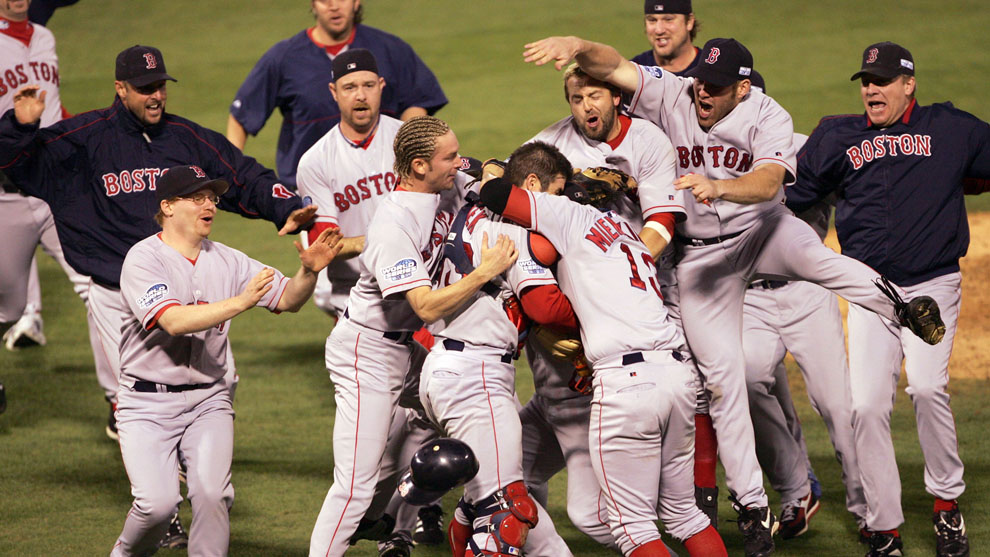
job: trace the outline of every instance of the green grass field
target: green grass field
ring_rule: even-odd
[[[0,349],[0,377],[8,389],[9,409],[0,418],[0,556],[107,555],[119,531],[132,498],[117,447],[102,434],[107,410],[93,373],[83,307],[59,269],[46,257],[40,257],[48,347],[12,353]],[[847,79],[859,66],[861,49],[873,42],[892,39],[912,49],[917,65],[920,103],[948,101],[989,120],[984,83],[990,73],[989,10],[984,1],[883,0],[866,4],[849,0],[827,0],[817,3],[776,0],[697,0],[694,6],[703,25],[699,39],[734,35],[753,51],[756,67],[766,77],[769,92],[793,113],[796,130],[808,133],[823,114],[861,111],[857,85]],[[603,2],[553,0],[484,2],[368,0],[365,21],[406,38],[436,73],[452,102],[438,114],[452,124],[466,153],[478,157],[503,156],[543,127],[567,114],[559,74],[550,69],[522,64],[522,44],[552,34],[574,34],[613,44],[629,56],[644,50],[639,1]],[[231,516],[231,555],[302,555],[331,477],[332,389],[323,365],[323,343],[332,323],[310,305],[298,314],[275,316],[256,310],[236,319],[231,335],[240,376],[233,471],[237,497]],[[87,0],[58,12],[49,24],[58,38],[63,102],[72,113],[105,106],[112,100],[113,59],[118,51],[136,43],[159,46],[177,83],[169,86],[168,110],[222,131],[233,94],[258,57],[272,44],[311,24],[306,2],[242,0],[238,2],[176,0],[155,3],[126,0]],[[840,475],[823,426],[808,403],[798,374],[792,381],[813,462],[826,490],[823,506],[808,535],[779,545],[778,555],[856,555],[866,551],[856,543],[856,526],[844,509]],[[962,500],[975,555],[990,555],[983,547],[990,536],[988,480],[987,400],[990,384],[959,379],[950,386],[969,488]],[[909,399],[900,391],[892,426],[904,486],[903,501],[907,523],[902,530],[909,555],[932,554],[931,501],[922,484],[923,465]],[[298,265],[289,239],[277,238],[271,225],[226,215],[217,220],[214,237],[290,273]],[[562,476],[552,484],[551,513],[576,556],[606,554],[567,523]],[[277,115],[259,136],[248,141],[247,153],[272,166],[279,119]],[[741,544],[722,492],[722,530],[731,554],[741,554]],[[519,373],[519,396],[524,402],[533,390],[528,373]],[[370,543],[361,542],[353,555],[377,555]],[[447,555],[445,550],[418,548],[414,555]],[[973,210],[990,209],[986,196],[972,201]],[[189,506],[182,511],[188,527]]]

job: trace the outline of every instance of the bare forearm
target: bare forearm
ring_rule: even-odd
[[[363,251],[365,243],[365,236],[357,236],[359,237],[342,238],[341,243],[342,247],[340,252],[337,254],[336,259],[340,260],[353,258],[361,254]]]
[[[668,244],[668,241],[664,238],[656,231],[650,228],[643,228],[640,233],[640,238],[646,246],[654,260],[658,258]]]
[[[229,141],[239,149],[243,151],[247,138],[247,133],[243,126],[235,119],[233,115],[229,115],[227,124],[226,137]]]
[[[276,307],[277,311],[297,312],[305,303],[309,299],[313,292],[317,281],[318,273],[309,270],[301,266],[295,275],[288,282]]]
[[[452,313],[458,309],[489,281],[490,277],[484,276],[476,269],[453,284],[440,289],[434,290],[424,286],[408,291],[406,295],[414,311],[425,323],[430,324]]]
[[[763,165],[744,175],[730,180],[716,180],[722,191],[721,199],[740,204],[752,204],[773,200],[782,185],[785,173],[784,167],[774,164]]]
[[[206,330],[216,326],[238,315],[247,309],[237,297],[233,297],[217,302],[199,305],[195,304],[174,306],[166,310],[158,319],[158,325],[170,335],[176,336],[194,333]]]
[[[407,121],[414,117],[427,115],[427,112],[425,108],[413,106],[407,108],[400,114],[400,120]]]

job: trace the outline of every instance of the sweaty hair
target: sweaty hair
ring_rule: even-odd
[[[404,123],[397,132],[393,145],[393,149],[395,154],[394,169],[400,178],[408,178],[411,174],[412,170],[411,166],[414,159],[420,158],[429,161],[434,155],[436,148],[436,140],[450,131],[450,127],[443,121],[431,116],[418,116]]]
[[[587,74],[583,69],[579,67],[577,63],[573,63],[565,69],[563,77],[565,98],[570,101],[567,89],[567,84],[569,79],[574,78],[579,81],[579,86],[584,86],[603,87],[609,90],[613,97],[621,95],[621,90],[616,86],[610,83],[601,81],[594,78]]]
[[[505,178],[513,185],[521,186],[527,176],[531,174],[536,175],[545,190],[558,175],[568,180],[573,172],[571,164],[565,156],[554,146],[541,141],[536,141],[522,145],[510,155],[505,171]]]
[[[699,19],[695,16],[694,24],[693,28],[689,32],[689,37],[692,42],[693,43],[698,33],[701,28],[701,23]],[[685,13],[685,21],[687,21],[689,15]]]

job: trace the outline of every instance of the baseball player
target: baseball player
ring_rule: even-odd
[[[364,250],[360,257],[362,275],[351,292],[344,314],[327,339],[326,364],[335,389],[336,414],[334,424],[334,480],[316,522],[310,544],[311,556],[342,555],[371,501],[397,400],[410,362],[412,332],[451,313],[473,296],[483,285],[509,267],[518,255],[513,243],[503,236],[496,240],[493,247],[483,251],[481,264],[471,273],[453,285],[433,290],[430,278],[440,264],[440,249],[453,215],[439,211],[441,192],[452,190],[461,163],[456,136],[444,122],[428,115],[411,119],[400,128],[394,142],[395,159],[394,170],[399,179],[396,189],[386,197],[368,225]]]
[[[872,556],[902,555],[902,543],[897,529],[904,521],[900,503],[900,485],[889,422],[902,360],[908,380],[907,394],[912,398],[925,465],[925,489],[935,497],[934,519],[938,556],[969,555],[965,525],[956,500],[964,493],[963,465],[958,453],[954,421],[949,405],[947,366],[957,323],[961,292],[958,259],[966,253],[969,237],[961,184],[966,177],[985,179],[990,175],[990,126],[948,103],[922,106],[915,99],[916,82],[913,56],[900,45],[884,41],[865,48],[861,68],[851,79],[858,80],[866,115],[824,117],[800,153],[797,184],[788,193],[788,204],[798,210],[836,191],[836,228],[843,253],[868,264],[900,284],[908,295],[924,291],[937,300],[946,324],[946,341],[931,347],[902,332],[895,321],[870,314],[858,305],[850,304],[848,316],[853,428],[868,509],[866,520]]]
[[[331,79],[333,58],[351,48],[369,49],[378,61],[380,75],[385,81],[381,99],[381,111],[388,116],[405,120],[418,115],[434,114],[448,102],[435,76],[409,45],[396,36],[362,24],[363,6],[360,0],[309,0],[316,25],[276,44],[265,53],[246,78],[230,107],[226,137],[243,150],[248,134],[257,135],[275,108],[279,109],[283,117],[276,156],[276,167],[280,180],[290,188],[295,188],[297,166],[302,155],[341,119],[340,110],[335,100],[328,95],[327,86]]]
[[[644,0],[644,32],[652,47],[632,58],[632,62],[645,66],[657,66],[668,72],[680,75],[697,65],[700,50],[693,44],[701,25],[693,13],[691,0]]]
[[[540,262],[541,251],[553,249],[545,240],[517,226],[500,222],[480,207],[471,202],[458,211],[447,239],[438,287],[456,283],[478,266],[486,237],[507,236],[518,246],[528,246],[513,266],[455,312],[437,322],[433,331],[436,341],[423,366],[420,393],[428,415],[450,436],[465,442],[482,457],[478,474],[464,485],[464,503],[474,507],[474,517],[468,547],[475,556],[514,554],[556,556],[571,555],[544,508],[532,499],[523,481],[522,430],[515,392],[515,368],[512,362],[528,320],[546,326],[577,327],[569,302],[562,296],[549,269]],[[565,177],[570,175],[570,164],[559,153],[551,160],[553,180],[540,181],[535,175],[524,184],[533,190],[556,193],[563,189]],[[511,166],[518,152],[508,159]]]
[[[573,37],[554,37],[526,45],[525,60],[539,64],[554,62],[558,69],[575,59],[590,76],[613,83],[632,95],[631,112],[660,125],[669,135],[677,153],[679,177],[674,186],[691,192],[696,202],[686,203],[687,219],[677,226],[678,243],[685,249],[677,268],[682,323],[691,349],[712,392],[711,415],[721,437],[733,439],[733,445],[721,453],[729,490],[736,502],[747,555],[767,555],[774,550],[772,535],[779,526],[768,505],[755,452],[752,424],[746,416],[745,363],[742,348],[742,307],[746,286],[751,279],[793,279],[814,281],[873,311],[912,327],[929,342],[938,342],[944,333],[934,300],[923,297],[905,305],[892,284],[890,297],[873,283],[887,285],[875,271],[855,260],[839,255],[824,246],[808,225],[783,208],[781,184],[793,182],[795,163],[791,117],[771,98],[749,87],[753,56],[735,39],[714,39],[705,44],[699,64],[687,73],[692,77],[676,77],[656,67],[642,67],[626,60],[611,47]]]
[[[544,129],[531,140],[549,143],[561,151],[571,163],[584,168],[601,166],[617,168],[639,181],[638,198],[618,197],[609,207],[628,221],[633,230],[648,242],[654,243],[651,250],[663,251],[662,233],[670,234],[676,218],[683,218],[683,194],[672,189],[671,185],[675,177],[675,157],[669,141],[656,126],[642,119],[632,119],[619,112],[620,93],[617,88],[590,78],[575,64],[564,73],[565,96],[571,109],[571,115]],[[568,473],[567,512],[575,526],[603,545],[614,546],[615,542],[599,509],[600,488],[592,470],[587,435],[591,399],[569,387],[568,381],[574,370],[573,364],[551,357],[546,349],[532,335],[527,341],[527,355],[534,374],[535,394],[521,411],[526,429],[524,433],[524,460],[528,483],[540,486],[566,465]],[[662,289],[671,282],[672,270],[663,271],[661,264],[658,277]],[[547,459],[543,454],[548,446],[558,446],[561,459]],[[506,174],[510,182],[520,183],[525,176],[515,170]],[[650,225],[644,229],[644,217]]]
[[[208,240],[219,201],[230,185],[222,180],[211,180],[199,166],[178,166],[167,170],[157,179],[155,197],[160,204],[155,219],[162,231],[135,244],[128,252],[121,269],[120,292],[128,313],[122,327],[120,392],[118,398],[118,424],[121,452],[135,499],[111,556],[148,555],[154,553],[181,498],[178,477],[180,459],[185,465],[193,518],[188,544],[190,555],[226,555],[229,541],[229,512],[234,495],[231,479],[234,416],[227,377],[229,320],[257,305],[275,312],[298,311],[312,293],[318,272],[330,262],[339,248],[340,231],[326,231],[305,251],[296,241],[301,267],[291,279],[227,246]]]
[[[594,373],[589,445],[593,450],[592,465],[605,500],[610,530],[624,556],[669,555],[656,527],[657,511],[669,534],[682,541],[693,555],[726,555],[724,545],[708,519],[695,505],[692,479],[693,423],[696,376],[677,349],[685,342],[679,331],[667,318],[656,279],[652,254],[626,221],[616,213],[577,204],[566,198],[516,188],[503,179],[491,180],[480,192],[485,207],[546,237],[560,255],[556,276],[561,289],[572,303],[580,326],[585,356]]]

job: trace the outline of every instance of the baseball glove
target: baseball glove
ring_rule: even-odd
[[[481,180],[482,186],[490,180],[497,177],[503,177],[506,167],[506,163],[501,160],[493,158],[485,160],[482,166]]]
[[[560,333],[548,328],[536,325],[533,328],[530,333],[555,359],[571,362],[575,357],[583,355],[583,348],[580,339],[573,336]]]
[[[938,344],[943,338],[946,330],[945,324],[940,316],[940,310],[936,301],[928,296],[915,297],[908,302],[904,301],[890,281],[883,276],[873,282],[893,303],[895,311],[901,326],[907,327],[917,336],[930,345]]]
[[[636,190],[638,185],[635,179],[621,171],[605,167],[593,167],[582,170],[577,168],[570,181],[583,187],[587,192],[590,199],[590,204],[600,209],[604,208],[608,205],[617,197]]]

